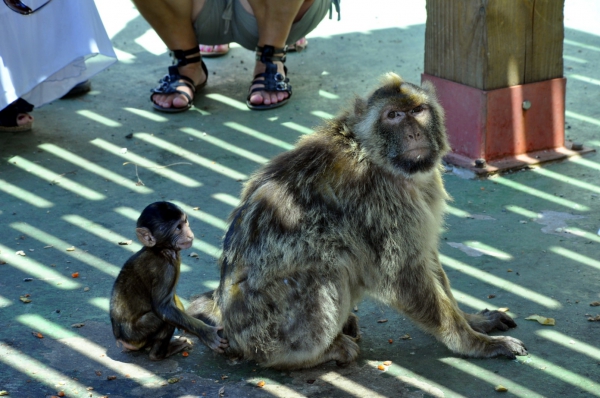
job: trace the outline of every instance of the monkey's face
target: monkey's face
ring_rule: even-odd
[[[184,213],[181,218],[175,223],[171,236],[172,247],[180,250],[187,249],[191,247],[193,242],[194,236],[188,221],[187,217]]]
[[[448,149],[448,144],[443,123],[443,111],[437,102],[432,87],[427,86],[423,88],[404,82],[400,81],[396,84],[386,85],[374,92],[364,105],[364,118],[358,125],[363,144],[374,162],[393,172],[409,176],[419,172],[429,171],[440,161],[441,157]]]

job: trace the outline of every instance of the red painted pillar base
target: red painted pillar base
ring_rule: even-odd
[[[555,161],[593,151],[593,149],[573,148],[572,142],[564,142],[564,127],[566,78],[559,78],[533,83],[486,91],[422,73],[422,81],[429,81],[435,86],[438,98],[446,113],[446,126],[452,150],[445,159],[448,163],[471,170],[479,176],[484,176],[550,161]]]

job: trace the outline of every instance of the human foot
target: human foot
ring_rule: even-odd
[[[28,112],[33,110],[33,106],[20,98],[0,111],[0,132],[16,132],[27,131],[32,128],[34,119]]]
[[[297,41],[293,44],[288,46],[288,52],[300,52],[304,50],[308,46],[308,42],[306,38],[304,37]]]
[[[271,46],[265,46],[263,47],[258,47],[254,72],[254,79],[250,88],[247,100],[247,105],[250,109],[257,110],[269,109],[284,105],[292,95],[292,87],[289,80],[286,76],[287,70],[284,65],[285,59],[285,53],[284,49],[275,49]]]
[[[208,45],[200,44],[199,46],[201,57],[216,57],[224,55],[229,52],[229,44]]]
[[[196,89],[203,87],[206,83],[208,77],[208,73],[205,65],[201,60],[198,49],[192,49],[187,51],[175,50],[174,53],[175,57],[178,61],[177,65],[169,66],[169,73],[159,81],[159,86],[151,90],[152,91],[151,98],[155,109],[164,112],[181,112],[191,108]]]

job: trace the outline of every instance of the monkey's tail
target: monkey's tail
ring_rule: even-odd
[[[189,306],[186,311],[187,314],[204,322],[212,326],[222,325],[222,320],[221,313],[214,298],[215,290],[206,292],[194,299]]]

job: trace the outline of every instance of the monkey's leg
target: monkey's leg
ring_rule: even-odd
[[[171,340],[175,331],[175,327],[165,322],[153,337],[153,341],[150,349],[149,358],[154,361],[161,360],[192,346],[191,340],[183,337],[180,337],[174,340]]]
[[[454,352],[473,357],[493,357],[502,355],[512,359],[517,355],[526,355],[527,351],[524,345],[520,340],[507,336],[488,336],[473,330],[464,314],[459,308],[449,289],[449,283],[445,274],[439,263],[432,263],[410,270],[418,275],[410,281],[414,285],[409,289],[398,289],[400,307],[404,312],[425,329],[433,334]]]
[[[344,281],[329,274],[321,276],[314,273],[300,272],[276,278],[249,278],[237,284],[228,285],[220,292],[219,303],[223,317],[223,325],[233,354],[242,356],[248,360],[256,360],[262,366],[283,369],[300,369],[310,367],[333,360],[341,364],[349,363],[358,355],[359,349],[355,341],[355,336],[351,337],[342,332],[346,323],[348,333],[356,334],[354,317],[349,317],[351,306],[351,297],[349,288]]]

